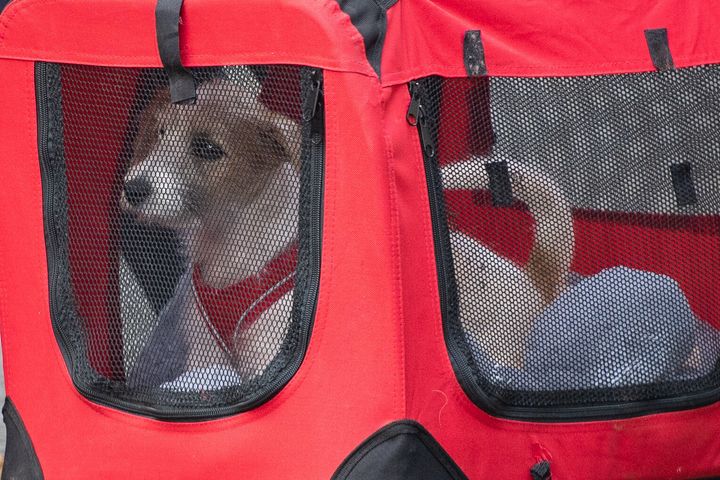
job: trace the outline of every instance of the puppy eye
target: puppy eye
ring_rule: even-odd
[[[159,128],[157,132],[158,137],[163,137],[165,135],[166,131],[164,128]]]
[[[192,155],[200,159],[207,161],[213,161],[218,160],[226,154],[221,147],[215,143],[204,137],[197,137],[192,140],[191,149]]]

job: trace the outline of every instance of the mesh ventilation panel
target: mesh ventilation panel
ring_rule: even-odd
[[[495,78],[457,79],[427,78],[411,84],[410,123],[417,123],[428,169],[431,204],[436,229],[440,286],[447,344],[461,380],[474,397],[488,405],[552,410],[561,407],[599,406],[706,395],[718,386],[720,251],[720,165],[720,104],[720,68],[703,67],[662,73],[572,78]]]
[[[239,66],[195,69],[198,98],[194,105],[170,104],[167,77],[160,69],[124,69],[69,65],[37,64],[37,81],[40,140],[53,322],[77,387],[92,399],[160,416],[199,417],[245,408],[273,394],[292,376],[305,352],[313,312],[317,273],[322,157],[322,142],[309,143],[310,135],[323,135],[302,118],[313,88],[319,88],[319,72],[292,66],[253,67]]]

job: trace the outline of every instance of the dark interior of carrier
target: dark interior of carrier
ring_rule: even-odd
[[[566,78],[482,78],[460,79],[425,78],[410,87],[423,112],[419,129],[428,175],[446,340],[456,371],[468,394],[490,410],[498,406],[547,408],[617,404],[701,394],[717,388],[720,315],[718,289],[720,278],[720,179],[719,68],[712,66],[654,73]],[[449,232],[459,231],[520,266],[529,264],[537,226],[511,174],[515,163],[556,183],[570,203],[575,242],[570,271],[560,294],[533,319],[520,364],[508,365],[494,359],[487,350],[510,350],[512,340],[498,336],[488,348],[475,339],[486,319],[482,302],[494,303],[512,329],[522,324],[512,307],[522,292],[476,300],[468,312],[462,313],[457,262],[469,244],[452,244]],[[470,159],[481,160],[469,176],[488,175],[490,188],[481,190],[444,188],[442,167]],[[473,281],[486,281],[476,264]]]
[[[50,64],[36,65],[41,158],[53,322],[76,386],[89,397],[131,409],[151,409],[154,415],[186,415],[216,413],[228,408],[246,408],[274,393],[291,377],[304,355],[314,302],[321,181],[310,182],[310,178],[320,178],[321,158],[313,153],[323,141],[310,142],[310,135],[323,135],[308,120],[309,109],[317,108],[320,72],[297,66],[236,66],[193,69],[199,99],[191,106],[170,103],[167,75],[160,69],[126,69]],[[203,323],[181,324],[199,312]],[[270,227],[262,216],[269,213],[276,219]],[[259,245],[255,251],[242,247],[250,242]]]

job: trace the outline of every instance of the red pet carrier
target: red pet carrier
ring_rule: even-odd
[[[633,0],[628,2],[409,0],[244,1],[216,0],[12,0],[0,14],[0,79],[3,86],[0,149],[5,163],[0,199],[0,314],[7,393],[3,416],[9,433],[3,479],[196,478],[281,479],[457,479],[706,478],[720,475],[720,83],[720,8],[712,1]]]

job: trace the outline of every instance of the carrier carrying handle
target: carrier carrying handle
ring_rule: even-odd
[[[194,103],[196,98],[196,87],[194,78],[189,70],[182,65],[180,54],[179,30],[180,16],[183,0],[157,0],[155,13],[156,21],[156,32],[159,54],[165,70],[169,78],[171,102],[178,104]]]

